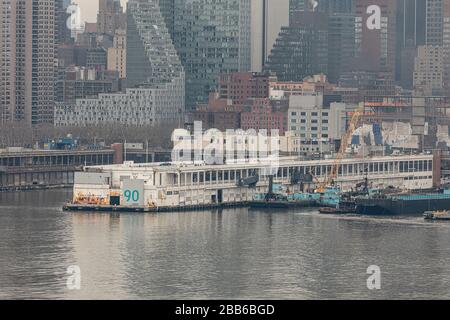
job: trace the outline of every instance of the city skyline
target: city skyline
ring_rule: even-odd
[[[72,1],[80,5],[81,11],[82,20],[91,23],[95,23],[97,20],[97,15],[99,7],[99,1],[97,0],[74,0]],[[129,0],[120,0],[125,11],[126,9],[126,4]]]

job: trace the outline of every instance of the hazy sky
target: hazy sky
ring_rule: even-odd
[[[74,2],[79,4],[81,7],[82,20],[90,22],[95,22],[98,10],[98,0],[73,0]],[[122,3],[124,7],[127,0],[121,0]]]

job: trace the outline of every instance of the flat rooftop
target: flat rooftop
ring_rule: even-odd
[[[262,160],[230,163],[217,165],[208,165],[203,162],[193,163],[195,162],[182,162],[158,163],[136,164],[132,162],[126,162],[120,165],[89,166],[84,169],[87,171],[121,171],[144,172],[173,172],[199,170],[228,170],[235,167],[240,169],[245,168],[268,167],[277,163],[272,160],[264,159]],[[433,160],[433,154],[421,154],[419,155],[402,155],[365,158],[345,158],[340,161],[343,164],[390,161],[407,160]],[[279,157],[278,162],[279,166],[300,165],[308,166],[327,165],[334,165],[337,159],[315,160],[304,160],[298,157]]]

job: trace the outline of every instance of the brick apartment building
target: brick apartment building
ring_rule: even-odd
[[[256,98],[248,101],[249,105],[248,110],[241,113],[241,128],[244,130],[252,129],[259,130],[267,130],[268,134],[270,134],[272,130],[279,130],[279,135],[283,136],[288,129],[288,114],[289,104],[288,100],[271,100],[267,98]]]
[[[232,100],[232,104],[235,108],[235,110],[241,109],[250,98],[269,98],[269,76],[265,74],[246,72],[237,72],[235,73],[220,74],[219,79],[219,87],[218,87],[220,99],[228,99]]]

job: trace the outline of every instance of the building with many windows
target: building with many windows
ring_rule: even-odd
[[[236,73],[228,73],[219,75],[219,80],[218,91],[221,99],[228,99],[232,101],[233,107],[237,110],[241,110],[249,98],[269,98],[269,76],[265,74],[246,72]]]
[[[323,101],[323,96],[319,94],[306,96],[292,95],[289,99],[288,122],[288,130],[292,135],[300,138],[298,145],[308,149],[299,149],[293,151],[313,151],[320,152],[322,147],[335,140],[339,140],[345,134],[346,128],[346,103],[331,103],[329,107],[324,106]]]
[[[443,76],[444,72],[443,67],[443,49],[439,46],[419,46],[417,56],[415,60],[414,77],[414,85],[415,89],[430,95],[437,92],[443,88]]]
[[[396,44],[396,10],[397,8],[396,1],[388,0],[360,0],[355,2],[356,30],[356,50],[355,54],[356,58],[354,70],[362,71],[390,73],[394,78],[395,72]],[[381,10],[380,23],[379,30],[375,24],[374,26],[367,22],[375,13],[366,10],[372,5],[377,5]]]
[[[266,130],[269,135],[270,135],[274,129],[280,135],[284,135],[288,128],[287,129],[288,121],[287,123],[288,100],[271,100],[267,98],[259,98],[255,99],[250,99],[248,103],[248,110],[241,113],[241,128],[244,130],[248,130],[253,129],[257,131]]]
[[[443,53],[444,67],[443,65],[444,73],[444,86],[446,89],[450,89],[450,1],[446,0],[444,3],[443,18]]]
[[[418,46],[426,44],[426,20],[427,12],[426,8],[427,4],[425,0],[398,0],[397,11],[396,30],[396,81],[398,81],[403,88],[412,89],[413,85],[414,60]]]
[[[121,29],[117,29],[113,41],[113,47],[108,48],[107,57],[107,69],[111,71],[115,71],[119,72],[119,77],[122,79],[126,78],[126,30]]]
[[[119,91],[119,75],[117,71],[97,71],[94,69],[89,69],[82,67],[71,66],[60,70],[56,81],[55,88],[56,92],[55,97],[57,103],[76,103],[76,99],[91,98],[95,98],[102,93],[113,93]]]
[[[244,71],[251,71],[251,0],[218,0],[214,1],[204,0],[159,0],[159,7],[164,17],[173,41],[186,73],[186,106],[193,111],[198,103],[206,103],[210,92],[216,90],[218,75],[222,73]]]
[[[98,33],[103,34],[109,35],[110,37],[114,37],[116,29],[125,29],[126,25],[126,16],[121,5],[120,0],[99,0],[99,9],[97,17],[97,29]]]
[[[355,16],[351,13],[334,13],[329,15],[328,20],[328,73],[327,75],[331,83],[337,83],[341,75],[342,74],[352,68],[355,55]]]
[[[444,3],[447,0],[426,0],[426,45],[437,46],[442,46],[443,42],[443,19]]]
[[[107,94],[100,94],[96,99],[78,99],[75,104],[65,104],[59,105],[55,112],[55,125],[59,126],[78,125],[126,124],[131,125],[154,125],[170,123],[181,124],[184,120],[185,102],[184,71],[172,42],[159,8],[157,0],[129,0],[127,11],[128,18],[127,25],[127,69],[128,83],[132,85],[125,93]]]
[[[55,37],[55,0],[0,0],[0,122],[23,121],[30,125],[36,125],[53,122],[54,94]]]
[[[299,81],[308,76],[321,73],[327,73],[328,65],[328,18],[327,14],[318,12],[296,11],[291,14],[289,27],[283,27],[268,59],[265,70],[277,76],[280,81]]]

